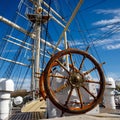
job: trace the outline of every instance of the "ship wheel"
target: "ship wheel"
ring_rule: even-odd
[[[44,85],[47,96],[52,102],[52,103],[62,111],[62,113],[66,112],[74,114],[80,114],[85,113],[89,111],[95,107],[96,105],[100,103],[104,92],[105,86],[105,79],[104,74],[101,68],[101,64],[100,64],[96,61],[94,57],[93,57],[85,51],[70,48],[59,52],[52,56],[45,69],[44,74],[45,82],[44,80]],[[88,89],[94,84],[97,88],[97,93],[92,90]],[[54,64],[57,63],[56,67]],[[66,63],[66,59],[67,57],[67,61]]]

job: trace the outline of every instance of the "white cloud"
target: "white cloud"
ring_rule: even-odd
[[[95,44],[93,45],[100,46],[106,45],[110,44],[108,45],[112,44],[113,45],[120,42],[120,40],[119,35],[116,35],[108,39],[100,40],[95,41],[89,44]]]
[[[107,25],[111,24],[120,23],[120,18],[116,17],[112,18],[114,19],[109,19],[101,20],[97,22],[93,23],[93,25],[106,25],[109,24]]]
[[[108,39],[93,41],[94,42],[89,42],[89,46],[90,44],[92,47],[93,43],[96,47],[101,47],[101,45],[103,49],[111,50],[116,49],[120,49],[120,43],[119,45],[120,40],[119,35],[116,35]],[[75,47],[78,46],[82,48],[86,47],[84,46],[86,45],[82,42],[80,42],[76,40],[77,41],[75,43],[70,42],[69,46],[70,45],[71,47]]]
[[[104,39],[106,36],[106,38],[107,38],[107,35],[111,34],[110,35],[109,39],[107,39],[98,40],[98,41],[93,42],[95,45],[99,47],[100,46],[102,46],[103,49],[111,50],[120,49],[120,25],[119,27],[120,23],[120,9],[97,9],[99,10],[95,10],[96,14],[104,15],[101,17],[105,17],[105,18],[100,20],[93,23],[94,26],[104,26],[99,28],[99,33],[101,30],[101,38],[102,36],[102,32],[103,34]],[[109,33],[107,34],[105,36],[104,38],[104,33]]]
[[[120,9],[119,8],[117,9],[100,9],[94,11],[98,14],[107,14],[120,15]]]
[[[119,44],[109,45],[108,44],[105,48],[109,50],[120,49],[120,42]]]
[[[110,39],[103,39],[105,40],[100,40],[93,42],[94,45],[99,46],[112,43],[114,41]]]
[[[76,40],[74,41],[69,42],[70,46],[83,46],[85,44],[83,43],[79,40]]]
[[[110,30],[117,29],[116,27],[118,26],[115,27],[115,25],[108,25],[99,29],[102,31],[106,31]]]
[[[120,80],[120,77],[118,76],[120,76],[119,73],[120,72],[114,72],[116,73],[112,72],[108,72],[107,74],[107,78],[111,78],[110,77],[114,79],[115,80]]]
[[[81,40],[77,40],[71,41],[72,40],[67,40],[70,47],[82,46],[80,47],[84,46],[84,44]],[[61,49],[65,47],[64,45],[64,41],[62,41],[59,45],[59,46]]]
[[[111,18],[107,19],[103,19],[92,24],[95,25],[108,25],[106,24],[110,25],[109,24],[119,23],[120,21],[120,9],[97,9],[99,10],[95,10],[96,14],[104,14],[102,15],[106,14],[111,16],[113,18],[109,19]],[[107,16],[106,15],[106,17],[107,17]]]

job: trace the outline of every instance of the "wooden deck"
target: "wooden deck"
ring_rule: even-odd
[[[26,104],[21,108],[22,107],[13,107],[12,112],[8,119],[6,120],[37,120],[44,119],[45,118],[46,106],[45,101],[41,101],[38,99],[39,100],[34,100]]]

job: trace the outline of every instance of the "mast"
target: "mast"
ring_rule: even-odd
[[[8,25],[14,28],[22,33],[23,33],[31,38],[32,38],[33,42],[34,42],[33,45],[31,45],[29,46],[34,48],[30,49],[30,48],[25,46],[18,43],[16,42],[23,42],[20,39],[10,35],[2,39],[6,40],[6,41],[21,47],[32,51],[32,58],[28,59],[31,61],[31,66],[28,65],[23,63],[8,59],[1,57],[0,58],[0,59],[5,61],[10,62],[24,66],[31,67],[32,71],[31,72],[31,91],[35,91],[35,90],[39,89],[39,80],[40,66],[40,54],[43,55],[41,51],[40,53],[40,46],[41,42],[54,49],[57,49],[59,51],[61,50],[53,44],[42,39],[40,35],[41,35],[41,26],[42,24],[46,24],[50,19],[54,20],[59,25],[64,28],[65,28],[65,25],[64,25],[66,21],[51,7],[43,0],[30,0],[34,6],[34,10],[33,8],[32,11],[26,10],[28,12],[25,12],[27,16],[27,19],[25,16],[24,18],[30,21],[34,24],[34,29],[31,33],[31,31],[28,31],[24,28],[11,21],[7,19],[2,16],[0,16],[0,22],[3,22]],[[50,14],[47,10],[47,8],[50,9],[51,13]],[[35,92],[33,92],[33,98],[35,98]],[[9,40],[9,38],[13,39],[16,41]],[[42,5],[48,7],[46,8],[42,7]],[[23,17],[19,12],[18,14]],[[24,43],[28,45],[28,43],[24,42]],[[49,57],[48,55],[47,57]],[[42,14],[43,13],[45,14]],[[39,74],[36,74],[37,73]]]
[[[40,42],[41,42],[44,40],[40,37],[41,33],[41,28],[42,24],[46,23],[50,18],[50,16],[52,16],[51,18],[53,19],[60,25],[64,28],[66,27],[52,15],[47,12],[49,11],[46,11],[46,10],[42,8],[41,4],[44,3],[45,5],[46,6],[57,16],[65,22],[63,18],[58,14],[46,3],[42,0],[29,0],[34,4],[35,8],[35,13],[33,14],[28,14],[28,16],[29,20],[33,22],[35,24],[34,37],[35,35],[34,44],[34,50],[36,51],[33,51],[33,57],[32,72],[32,86],[33,84],[32,89],[33,91],[36,90],[40,89],[39,88],[39,80],[40,66],[39,68],[40,64]],[[42,15],[42,11],[43,12],[47,14],[47,16]],[[58,48],[57,49],[55,45],[53,48],[55,49],[56,48],[57,50],[61,50]],[[35,92],[33,92],[33,96],[34,99],[35,97]],[[46,43],[48,45],[50,44],[47,42],[43,42]],[[50,45],[51,48],[54,45]],[[66,35],[65,33],[65,37],[66,39]]]
[[[40,22],[36,21],[35,24],[35,32],[36,36],[35,43],[35,73],[40,73],[39,65],[40,61],[40,41],[41,37],[40,39],[41,29],[41,19]],[[36,76],[35,81],[35,89],[38,89],[39,87],[39,80]],[[41,0],[37,0],[37,4],[36,11],[38,11],[41,6]],[[41,10],[40,12],[36,12],[37,16],[36,15],[37,19],[42,18]]]
[[[40,66],[39,68],[40,64],[40,42],[41,38],[40,34],[41,36],[41,32],[42,16],[42,12],[41,14],[42,10],[41,5],[42,0],[38,0],[34,1],[32,0],[30,1],[34,4],[35,10],[34,14],[29,14],[27,15],[30,21],[34,23],[35,27],[34,28],[34,32],[33,30],[34,34],[35,37],[34,38],[34,43],[32,53],[32,62],[31,60],[32,64],[32,74],[31,79],[32,77],[31,84],[31,89],[33,92],[33,99],[35,99],[35,91],[38,90],[39,90],[39,74],[37,73],[40,73]]]

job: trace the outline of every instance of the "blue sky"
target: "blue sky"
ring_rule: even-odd
[[[84,1],[77,15],[77,21],[79,21],[79,26],[76,26],[76,21],[74,20],[71,24],[69,28],[70,29],[70,33],[74,38],[74,43],[73,45],[72,40],[68,35],[68,40],[71,47],[79,47],[79,49],[85,49],[86,45],[84,43],[84,39],[87,39],[87,41],[91,46],[90,50],[89,51],[99,62],[103,62],[105,61],[106,63],[103,68],[104,68],[105,74],[107,77],[111,77],[116,80],[120,79],[120,0],[84,0]],[[12,19],[14,15],[18,5],[19,0],[1,0],[0,3],[0,15],[10,19]],[[64,17],[67,21],[70,16],[70,9],[68,10],[66,4],[67,6],[67,0],[65,0],[65,4],[63,4],[64,0],[63,1],[61,0],[56,0],[53,4],[53,0],[52,0],[53,6],[63,17]],[[0,22],[1,28],[0,26],[0,31],[1,33],[0,38],[2,38],[2,34],[5,32],[6,26],[5,26]],[[72,0],[68,0],[72,6],[71,5],[71,9],[74,9],[74,7],[78,1],[79,0],[74,0],[74,3]],[[59,34],[59,36],[55,35],[56,38],[54,38],[56,43],[63,29],[60,29]],[[60,3],[63,7],[62,8],[58,7],[59,3],[59,1],[61,2]],[[65,9],[65,13],[61,11],[63,8]],[[51,34],[53,34],[54,35],[55,34],[51,32]],[[0,39],[1,43],[2,39]],[[97,50],[97,55],[96,53]]]
[[[70,29],[70,33],[74,39],[74,43],[71,38],[68,37],[69,44],[73,47],[81,49],[85,49],[88,43],[91,45],[89,52],[91,54],[100,62],[104,62],[105,60],[106,64],[103,67],[105,74],[106,77],[111,77],[115,80],[120,80],[120,1],[118,0],[84,0],[82,5],[76,17],[71,24],[69,28]],[[71,2],[66,5],[70,5],[71,9],[75,7],[73,6],[79,1],[77,0],[73,1],[75,2]],[[69,17],[69,9],[67,12],[67,7],[64,7]],[[85,46],[84,39],[87,41]],[[59,8],[58,12],[59,10],[63,11]],[[64,14],[63,12],[63,16],[65,16]],[[64,0],[66,1],[68,0]]]
[[[81,8],[81,12],[80,13],[82,17],[82,19],[80,18],[84,23],[85,24],[81,27],[83,31],[87,29],[88,29],[88,33],[85,33],[87,38],[88,38],[89,43],[90,43],[93,44],[94,42],[94,45],[101,60],[101,61],[105,61],[106,63],[104,66],[104,70],[107,77],[111,77],[115,79],[116,80],[120,79],[120,1],[118,0],[101,0],[97,1],[93,0],[84,0],[83,4]],[[91,39],[92,39],[92,43],[91,43]],[[75,43],[79,43],[79,40],[78,42]],[[97,58],[98,60],[98,57]]]
[[[112,32],[110,33],[109,33],[108,37],[105,38],[101,40],[96,41],[95,45],[99,54],[100,58],[107,63],[104,66],[105,71],[107,75],[108,76],[113,77],[115,79],[120,79],[120,5],[120,1],[118,0],[107,0],[100,5],[96,8],[92,10],[94,20],[90,22],[93,27],[100,26],[108,25],[108,26],[101,28],[96,31],[92,32],[94,33],[93,38],[95,37],[96,40],[96,36],[101,36],[105,33],[108,32]],[[86,22],[87,24],[87,21]]]

